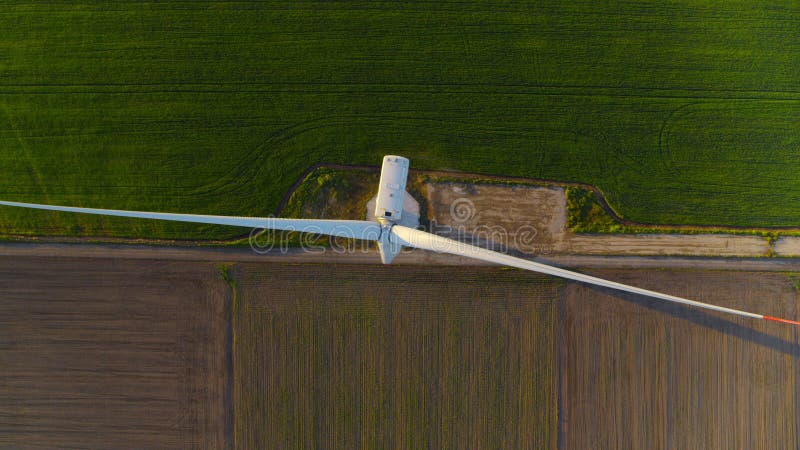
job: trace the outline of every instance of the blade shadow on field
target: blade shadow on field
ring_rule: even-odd
[[[581,286],[606,295],[634,304],[723,333],[760,346],[771,349],[790,356],[796,359],[800,357],[800,344],[782,338],[768,333],[756,330],[750,327],[686,305],[671,303],[637,294],[624,292],[609,288],[581,284]],[[754,325],[758,319],[741,319],[750,320]],[[776,327],[781,326],[775,323]]]

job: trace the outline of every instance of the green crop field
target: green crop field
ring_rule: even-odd
[[[585,182],[599,186],[620,216],[637,222],[761,226],[799,226],[800,164],[800,5],[780,1],[571,2],[511,2],[499,1],[465,2],[93,2],[55,5],[48,2],[8,2],[0,10],[0,193],[2,199],[102,207],[226,214],[269,215],[301,172],[315,162],[378,164],[383,153],[395,152],[410,157],[415,168],[446,169]],[[218,238],[239,234],[241,230],[1,209],[0,233],[153,237]]]

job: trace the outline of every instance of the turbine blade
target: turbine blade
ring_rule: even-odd
[[[709,304],[632,286],[523,259],[496,252],[400,225],[394,225],[391,229],[390,239],[406,246],[463,256],[564,278],[585,283],[637,294],[691,306],[740,316],[800,325],[800,322],[776,318],[759,314]]]
[[[380,238],[381,229],[379,223],[367,221],[343,220],[288,219],[284,218],[252,217],[183,214],[101,209],[37,204],[5,201],[0,201],[0,205],[56,211],[82,213],[99,215],[186,222],[222,225],[290,231],[320,234],[341,237],[376,241]]]

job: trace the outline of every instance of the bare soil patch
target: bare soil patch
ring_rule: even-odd
[[[441,227],[432,230],[440,234],[467,235],[482,240],[491,240],[495,243],[529,253],[546,253],[552,250],[553,245],[566,239],[566,202],[563,189],[559,187],[540,187],[517,185],[510,186],[485,184],[472,184],[449,182],[430,182],[425,184],[430,210],[431,222]]]
[[[225,311],[227,291],[210,263],[201,263],[37,257],[0,258],[0,415],[1,419],[0,448],[225,448],[230,411],[226,406],[228,372]]]
[[[556,395],[555,320],[559,281],[534,274],[483,267],[457,267],[245,264],[236,266],[239,291],[234,359],[237,378],[234,395],[236,448],[554,448],[556,444]]]
[[[571,283],[565,288],[561,316],[563,330],[560,357],[561,438],[564,448],[721,448],[783,449],[798,447],[798,416],[800,349],[796,332],[793,328],[761,321],[734,318]],[[716,304],[791,318],[797,317],[797,294],[789,278],[780,274],[730,272],[642,271],[595,271],[595,275]]]
[[[770,253],[770,243],[760,236],[721,234],[575,234],[566,229],[567,210],[563,187],[544,186],[460,183],[448,181],[426,183],[429,214],[438,227],[432,230],[438,233],[473,240],[476,244],[484,246],[500,243],[494,249],[508,248],[531,254],[636,255],[745,256],[764,256]],[[787,239],[783,247],[775,249],[777,254],[793,251],[800,255],[800,245],[791,245]]]
[[[797,415],[800,404],[800,343],[795,329],[780,324],[732,318],[514,270],[472,266],[240,263],[232,270],[237,286],[236,309],[225,310],[233,300],[212,263],[63,257],[16,256],[0,259],[0,445],[12,448],[162,448],[391,447],[414,448],[687,448],[796,448],[800,440]],[[595,270],[592,274],[695,299],[790,318],[798,317],[797,279],[787,274],[742,272]],[[228,317],[235,325],[234,334],[227,334]],[[233,343],[227,356],[225,342]]]
[[[790,257],[795,257],[800,256],[800,237],[796,236],[784,236],[776,240],[774,247],[775,253],[778,255]]]

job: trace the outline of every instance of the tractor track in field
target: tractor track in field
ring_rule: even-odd
[[[41,84],[0,84],[0,95],[30,94],[34,95],[67,94],[150,94],[179,93],[204,94],[270,94],[292,92],[312,94],[363,93],[440,94],[471,94],[550,95],[592,97],[619,97],[724,100],[800,101],[800,92],[788,90],[752,89],[715,89],[684,87],[680,88],[651,86],[647,87],[604,85],[582,85],[490,83],[460,83],[456,82],[440,83],[365,83],[354,82],[346,83],[307,81],[301,82],[229,82],[207,83],[139,83],[133,84],[119,83]],[[309,85],[316,89],[307,89]]]

